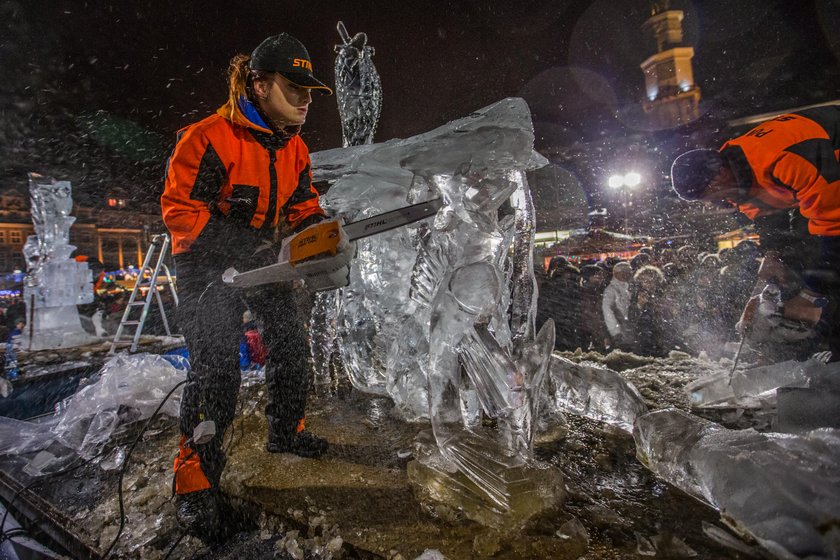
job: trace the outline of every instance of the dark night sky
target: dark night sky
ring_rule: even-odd
[[[130,1],[0,1],[0,88],[2,181],[17,183],[24,171],[41,167],[73,170],[84,163],[83,180],[89,187],[129,181],[154,190],[176,130],[211,113],[225,98],[224,74],[228,60],[237,52],[248,52],[266,36],[287,30],[308,45],[318,77],[333,84],[335,23],[342,18],[350,32],[367,31],[383,83],[384,105],[377,141],[418,134],[507,96],[522,95],[531,105],[538,132],[537,148],[594,136],[621,106],[636,106],[642,95],[643,78],[638,64],[651,52],[639,29],[649,11],[647,0],[527,0],[518,2],[346,1],[289,2],[256,0],[246,2]],[[696,45],[695,78],[703,90],[707,111],[745,114],[840,98],[840,0],[711,0],[703,1],[675,0],[671,5],[686,11],[686,36]],[[334,98],[322,97],[314,101],[304,136],[313,151],[340,146],[340,126]],[[584,86],[567,70],[573,65],[591,72]]]

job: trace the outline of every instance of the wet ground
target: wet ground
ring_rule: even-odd
[[[261,410],[260,386],[244,389],[240,398],[241,414],[228,436],[229,460],[222,485],[251,526],[222,547],[208,548],[190,536],[180,540],[169,558],[360,558],[415,559],[427,549],[437,549],[448,559],[487,558],[611,559],[644,557],[725,559],[746,557],[721,546],[704,534],[703,523],[721,526],[716,511],[653,477],[636,459],[632,436],[604,424],[568,415],[565,425],[555,420],[550,438],[544,435],[536,447],[537,457],[563,472],[569,496],[563,508],[540,515],[521,530],[507,535],[481,526],[446,508],[426,508],[415,499],[406,472],[414,436],[427,426],[406,424],[393,417],[389,399],[367,396],[345,387],[312,397],[306,428],[332,442],[330,452],[318,461],[264,451],[266,425]],[[163,558],[180,537],[171,502],[171,463],[178,443],[172,420],[157,424],[154,434],[136,448],[125,478],[126,526],[112,557],[137,558]],[[116,493],[117,471],[88,466],[56,482],[47,482],[37,490],[63,512],[84,538],[103,551],[115,537],[119,520]],[[672,359],[653,360],[624,355],[567,355],[575,359],[607,364],[635,383],[651,408],[687,407],[681,389],[685,383],[723,366],[676,356]]]

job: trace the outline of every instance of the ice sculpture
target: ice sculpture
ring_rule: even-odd
[[[838,558],[840,552],[840,431],[829,429],[815,430],[801,436],[756,432],[752,430],[735,431],[681,411],[671,409],[652,412],[637,419],[634,433],[639,459],[655,473],[672,484],[719,509],[725,521],[738,531],[748,533],[778,558]]]
[[[627,432],[631,432],[636,418],[649,410],[636,387],[612,370],[576,363],[559,356],[551,356],[550,374],[554,384],[556,405],[561,410],[566,410],[574,414],[615,425]]]
[[[390,395],[407,419],[430,417],[434,436],[419,438],[417,459],[408,470],[421,492],[435,500],[457,505],[469,516],[487,524],[511,526],[558,502],[563,492],[559,472],[539,466],[531,457],[534,423],[554,341],[554,322],[548,321],[535,337],[534,320],[536,285],[532,268],[534,210],[524,172],[545,165],[545,160],[533,151],[533,130],[529,110],[522,98],[502,101],[425,134],[411,138],[312,154],[315,180],[334,182],[321,202],[330,212],[355,220],[439,196],[446,202],[431,224],[426,221],[359,241],[348,287],[316,304],[312,338],[316,364],[328,364],[331,348],[339,347],[343,364],[355,386],[363,391]],[[494,427],[486,427],[481,412]]]
[[[69,257],[76,248],[68,243],[70,229],[75,220],[70,214],[72,210],[71,183],[67,181],[60,181],[34,173],[29,173],[32,218],[36,235],[28,238],[23,250],[28,268],[24,288],[24,297],[27,308],[27,322],[32,321],[27,327],[22,344],[23,348],[35,350],[73,346],[96,340],[85,332],[81,323],[76,305],[93,302],[92,275],[87,264],[77,262]]]
[[[381,80],[371,58],[375,53],[374,48],[367,45],[367,35],[361,32],[351,38],[340,20],[336,26],[342,41],[342,45],[336,45],[335,50],[338,54],[335,65],[336,83],[336,95],[342,127],[343,147],[372,144],[381,111],[382,99]]]

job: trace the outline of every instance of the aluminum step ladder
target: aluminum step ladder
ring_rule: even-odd
[[[118,347],[130,346],[129,353],[136,351],[149,310],[153,298],[156,298],[165,330],[168,336],[172,335],[165,311],[162,299],[157,287],[164,285],[169,285],[176,307],[178,303],[178,298],[173,279],[168,268],[163,262],[170,244],[169,234],[159,234],[153,236],[137,279],[110,348],[109,354],[114,354]],[[135,327],[134,333],[128,337],[123,337],[125,327]],[[143,287],[149,288],[145,298],[137,299]],[[162,270],[165,276],[165,280],[158,281],[158,276]],[[157,252],[157,256],[154,267],[149,265]],[[148,271],[149,279],[144,278]],[[140,311],[139,317],[135,314]]]

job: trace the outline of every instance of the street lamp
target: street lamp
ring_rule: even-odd
[[[628,235],[628,190],[639,185],[642,179],[641,175],[636,172],[632,171],[623,175],[617,174],[611,176],[608,180],[608,187],[615,189],[621,189],[623,194],[624,214],[625,214],[624,233]]]

